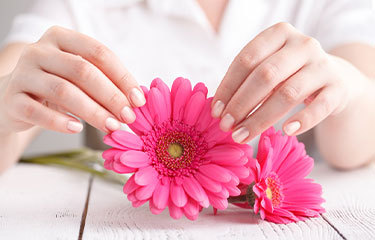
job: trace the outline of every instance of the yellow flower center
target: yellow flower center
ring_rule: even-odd
[[[266,193],[267,199],[268,197],[271,201],[272,199],[272,190],[269,188],[266,189]]]
[[[176,158],[178,158],[182,156],[183,152],[183,148],[179,143],[173,142],[175,143],[170,143],[168,147],[168,153],[169,153],[171,157]]]

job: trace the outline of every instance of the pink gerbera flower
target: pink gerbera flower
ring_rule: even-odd
[[[251,160],[246,164],[251,170],[250,176],[254,176],[254,183],[247,188],[248,181],[239,185],[239,187],[242,191],[242,196],[247,196],[241,199],[248,203],[236,203],[237,206],[248,208],[253,207],[255,213],[260,212],[261,218],[277,223],[288,223],[306,219],[308,217],[315,217],[326,210],[320,206],[325,200],[321,197],[322,191],[321,185],[314,183],[312,179],[305,178],[312,170],[314,163],[313,159],[307,155],[303,143],[299,143],[295,136],[283,136],[280,131],[276,132],[273,127],[262,134],[259,142],[257,160]]]
[[[190,81],[182,78],[177,78],[174,82],[170,91],[167,85],[157,78],[151,84],[150,90],[143,88],[148,103],[142,107],[134,109],[136,116],[136,121],[129,126],[137,135],[124,131],[116,131],[104,137],[104,142],[113,147],[102,154],[105,160],[105,167],[118,173],[134,173],[124,186],[124,192],[135,208],[140,206],[148,201],[152,213],[159,214],[168,206],[171,217],[177,219],[184,215],[191,220],[195,220],[203,206],[207,207],[211,204],[214,208],[221,209],[227,208],[229,196],[239,195],[240,191],[237,187],[241,179],[248,178],[249,170],[245,165],[252,154],[251,146],[235,144],[229,133],[222,132],[219,128],[219,120],[211,118],[210,111],[211,98],[207,99],[207,89],[203,83],[198,83],[192,91]]]

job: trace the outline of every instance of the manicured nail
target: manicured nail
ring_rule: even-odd
[[[212,117],[217,118],[219,118],[221,116],[222,112],[223,111],[225,106],[223,102],[219,100],[219,101],[216,102],[213,107],[211,113]]]
[[[129,123],[129,124],[134,122],[136,118],[136,116],[132,109],[131,109],[127,106],[126,106],[122,109],[121,114],[121,116],[125,122],[125,123]]]
[[[118,130],[121,126],[120,122],[113,118],[110,117],[106,119],[105,125],[108,130],[113,131]]]
[[[296,131],[300,129],[301,125],[299,121],[295,121],[290,123],[285,126],[284,130],[287,135],[293,135]]]
[[[246,127],[242,127],[238,129],[232,133],[232,137],[235,142],[240,143],[246,139],[249,135],[249,132]]]
[[[67,126],[67,128],[69,131],[77,133],[82,131],[83,127],[82,123],[74,121],[68,121]]]
[[[143,93],[138,89],[137,88],[133,88],[130,93],[130,97],[133,104],[138,107],[143,106],[146,102],[146,100]]]
[[[232,127],[235,122],[235,120],[229,113],[227,114],[222,118],[220,122],[220,126],[221,130],[225,131],[229,131]]]

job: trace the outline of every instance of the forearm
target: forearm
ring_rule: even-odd
[[[366,85],[368,86],[361,97],[351,104],[341,113],[329,117],[319,124],[315,129],[315,136],[318,147],[324,159],[335,167],[342,169],[352,169],[366,164],[375,157],[375,114],[375,82],[370,80],[369,79]]]
[[[375,58],[375,48],[360,44],[350,44],[335,49],[330,53],[350,62],[352,66],[348,67],[344,67],[343,72],[349,70],[347,74],[356,85],[360,87],[358,96],[346,108],[343,112],[329,117],[318,125],[315,129],[316,141],[319,149],[324,158],[335,167],[343,169],[349,169],[361,166],[367,163],[375,158],[375,70],[374,66]],[[353,66],[354,72],[349,69]]]

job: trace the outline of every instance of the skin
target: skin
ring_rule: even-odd
[[[368,162],[374,155],[371,145],[374,141],[375,131],[371,123],[375,122],[374,103],[374,81],[375,73],[370,64],[375,58],[374,48],[363,44],[352,44],[338,47],[329,54],[322,50],[316,40],[300,34],[288,24],[283,23],[274,26],[269,34],[258,37],[249,43],[234,60],[215,95],[213,108],[219,99],[224,105],[220,114],[213,110],[213,116],[221,117],[228,113],[235,115],[235,124],[226,130],[236,130],[245,125],[249,129],[250,135],[242,142],[246,142],[276,121],[298,102],[309,103],[310,114],[300,113],[287,121],[297,120],[301,122],[301,128],[291,135],[299,134],[316,125],[314,129],[320,150],[328,161],[336,167],[345,168],[353,168]],[[93,39],[70,30],[54,27],[47,31],[37,43],[32,44],[16,43],[6,46],[0,53],[0,150],[2,157],[0,164],[0,172],[15,163],[31,140],[44,128],[67,133],[75,133],[81,130],[78,119],[65,113],[70,112],[102,131],[116,130],[119,121],[130,123],[136,118],[130,108],[145,104],[142,98],[135,99],[131,90],[135,88],[140,90],[136,82],[110,50]],[[210,0],[197,0],[215,31],[219,31],[221,20],[228,1],[218,0],[214,4],[210,4]],[[249,118],[245,118],[253,107],[264,100],[264,104]],[[294,81],[296,85],[287,88],[283,85],[293,78],[300,81]],[[258,93],[250,97],[244,94],[250,91]],[[74,130],[68,127],[70,121],[74,122]],[[307,65],[315,69],[301,71]],[[91,86],[100,86],[101,91],[97,91]],[[279,53],[282,46],[287,47],[283,53]],[[234,87],[228,85],[229,81],[235,81]],[[320,85],[320,92],[312,91]],[[278,99],[287,103],[280,106]],[[262,42],[272,43],[270,47]],[[297,78],[295,72],[301,72]],[[249,83],[257,81],[258,85]],[[269,62],[275,65],[263,64]]]

